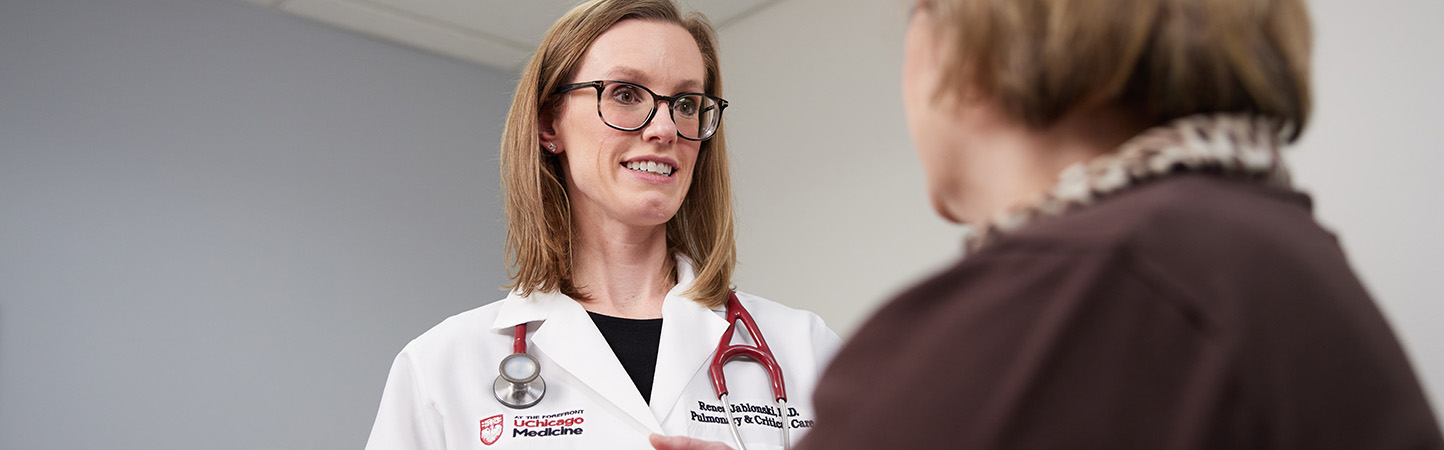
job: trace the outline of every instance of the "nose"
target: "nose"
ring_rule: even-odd
[[[643,139],[649,141],[655,139],[664,144],[670,144],[676,141],[678,137],[678,130],[672,116],[671,102],[667,100],[658,100],[655,114],[651,121],[644,130]]]

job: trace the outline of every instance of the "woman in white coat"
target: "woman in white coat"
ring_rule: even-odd
[[[840,342],[817,316],[741,292],[734,297],[750,312],[780,366],[788,402],[786,410],[775,406],[769,375],[759,364],[740,360],[724,366],[731,410],[724,411],[709,376],[709,365],[730,322],[723,317],[731,293],[730,278],[736,261],[727,155],[719,118],[724,108],[714,30],[698,15],[681,16],[670,0],[598,0],[579,5],[553,25],[522,74],[506,126],[501,155],[513,289],[506,299],[451,317],[406,345],[393,364],[367,449],[554,448],[649,448],[648,435],[680,435],[735,444],[731,421],[747,448],[782,448],[784,427],[794,442],[812,425],[811,391],[825,363]],[[546,389],[534,406],[506,407],[494,391],[501,361],[518,349],[535,358]],[[735,343],[754,343],[738,320]],[[513,337],[519,326],[524,330],[520,346]]]

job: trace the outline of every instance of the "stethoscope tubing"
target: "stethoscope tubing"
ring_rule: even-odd
[[[514,353],[527,353],[526,334],[527,327],[525,322],[516,326],[514,330],[514,341],[513,345],[514,349]]]
[[[728,361],[737,357],[746,357],[762,364],[768,373],[775,399],[785,401],[787,397],[782,371],[751,314],[741,304],[734,292],[730,294],[725,315],[729,325],[723,334],[709,366],[709,374],[713,383],[714,391],[719,398],[728,393],[723,366]],[[736,332],[736,324],[740,321],[756,345],[731,344]]]
[[[727,303],[725,316],[729,324],[722,336],[709,368],[709,374],[713,383],[714,391],[723,405],[724,413],[728,421],[729,428],[738,446],[738,450],[746,450],[746,446],[741,437],[738,424],[731,414],[731,406],[727,399],[728,390],[723,369],[724,364],[734,358],[743,357],[757,361],[768,373],[775,400],[778,404],[784,450],[790,449],[790,443],[787,417],[785,385],[781,368],[752,316],[741,304],[735,293],[731,292]],[[756,345],[731,344],[732,339],[735,335],[736,325],[739,320]]]

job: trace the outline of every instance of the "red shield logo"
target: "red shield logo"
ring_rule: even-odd
[[[502,415],[499,414],[480,421],[480,438],[483,444],[488,445],[494,444],[502,434],[504,424]]]

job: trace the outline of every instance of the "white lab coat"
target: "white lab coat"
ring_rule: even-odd
[[[677,257],[678,284],[667,294],[662,309],[663,322],[650,405],[641,395],[582,306],[573,299],[556,292],[518,296],[515,291],[501,301],[453,316],[409,343],[395,358],[366,450],[509,449],[522,448],[651,449],[646,437],[652,433],[687,436],[736,445],[719,406],[708,372],[709,364],[727,324],[721,307],[709,309],[683,295],[695,276],[689,260]],[[789,409],[785,417],[777,416],[767,374],[756,361],[735,358],[724,370],[735,418],[749,449],[780,449],[782,436],[776,420],[788,420],[791,441],[798,442],[815,418],[811,398],[815,383],[841,341],[816,315],[738,291],[737,297],[753,317],[783,370]],[[492,389],[501,359],[512,353],[514,326],[528,323],[528,352],[538,359],[547,390],[539,404],[527,409],[509,409],[495,399]],[[753,344],[739,320],[733,343]]]

